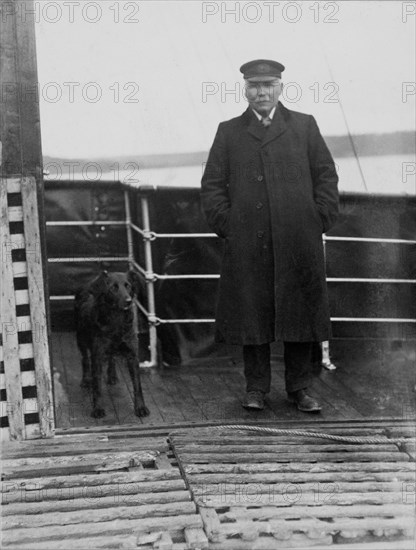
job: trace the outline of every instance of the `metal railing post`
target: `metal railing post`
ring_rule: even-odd
[[[132,224],[129,191],[124,189],[125,211],[126,232],[128,255],[129,267],[130,271],[134,269],[134,261],[135,263],[133,240],[133,233],[131,225]],[[136,303],[133,300],[133,329],[136,336],[136,351],[139,355],[139,333],[138,312]]]
[[[320,343],[321,347],[322,357],[321,362],[322,366],[328,370],[335,370],[336,366],[331,362],[330,356],[329,345],[329,341],[325,341]],[[326,235],[324,234],[322,238],[325,267],[325,274],[326,272]]]
[[[126,230],[127,238],[127,243],[129,263],[129,267],[133,269],[135,257],[134,259],[133,237],[133,234],[131,226],[132,221],[131,216],[130,202],[128,189],[124,191],[125,207]]]
[[[156,324],[157,322],[155,306],[155,296],[154,287],[155,275],[153,271],[152,251],[150,221],[148,200],[147,196],[141,195],[141,205],[143,225],[143,232],[145,260],[145,269],[146,287],[148,307],[149,337],[150,361],[146,366],[157,366],[157,335]]]

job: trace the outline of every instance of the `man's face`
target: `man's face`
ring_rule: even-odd
[[[277,104],[283,88],[283,84],[279,78],[272,79],[274,80],[255,81],[255,82],[246,80],[245,85],[245,94],[249,104],[253,108],[260,114],[263,116],[267,116],[270,112]]]

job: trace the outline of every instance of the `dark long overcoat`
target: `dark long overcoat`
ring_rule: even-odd
[[[278,340],[297,342],[327,340],[330,336],[330,321],[326,281],[322,236],[335,222],[338,211],[338,178],[332,157],[312,116],[289,110],[279,103],[269,129],[264,128],[249,107],[243,115],[220,124],[209,155],[202,180],[202,204],[210,226],[225,242],[216,319],[216,341],[240,345],[261,344]]]

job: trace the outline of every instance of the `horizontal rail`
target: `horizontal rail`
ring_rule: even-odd
[[[156,238],[218,238],[218,235],[215,233],[162,233],[152,232],[151,234]]]
[[[416,284],[416,279],[393,279],[371,278],[333,278],[331,277],[326,279],[327,282],[356,283],[371,283],[406,284]],[[153,273],[148,275],[150,278],[158,280],[176,280],[199,279],[204,279],[208,280],[213,279],[219,279],[220,275],[218,274],[198,274],[164,275]],[[144,269],[140,271],[144,273]]]
[[[416,323],[416,319],[396,318],[343,318],[331,317],[331,321],[338,322],[369,322],[398,323]],[[157,324],[165,324],[188,323],[214,323],[216,319],[209,319],[211,318],[203,319],[164,319],[157,317],[156,320]]]
[[[197,274],[175,275],[162,275],[155,273],[148,273],[135,262],[133,262],[135,266],[147,279],[154,280],[188,280],[192,279],[197,280],[215,280],[220,278],[220,274]],[[397,284],[416,284],[416,279],[392,279],[370,278],[327,278],[325,281],[333,283],[368,283]],[[118,261],[123,262],[130,260],[127,258],[73,258],[67,259],[55,258],[51,258],[47,260],[52,263],[78,262],[89,261]]]
[[[48,263],[66,263],[89,262],[124,262],[129,261],[129,257],[128,256],[124,257],[86,257],[58,258],[48,258]]]
[[[157,318],[157,322],[161,324],[166,324],[187,323],[214,323],[216,319],[209,319],[211,318],[203,319],[165,319]]]
[[[130,225],[132,229],[139,233],[144,237],[153,240],[157,238],[218,238],[217,233],[159,233],[152,231],[146,233],[145,231],[136,225],[131,223]],[[415,240],[380,238],[350,237],[329,236],[323,235],[323,241],[354,242],[362,242],[388,244],[399,244],[414,245],[416,244],[416,240]]]
[[[412,245],[416,244],[416,240],[395,239],[377,238],[348,237],[328,236],[324,236],[322,240],[329,241],[339,241],[362,242],[379,243],[402,244],[407,244]]]
[[[47,221],[45,226],[104,226],[111,226],[116,225],[126,226],[128,222],[124,221],[110,221],[107,220],[103,221]]]
[[[340,282],[345,283],[343,282],[366,283],[374,283],[403,284],[401,283],[408,284],[415,284],[416,280],[412,279],[393,279],[371,278],[327,278],[326,281],[329,282]]]
[[[155,273],[154,278],[162,280],[167,280],[171,279],[173,280],[178,279],[176,280],[197,279],[219,279],[220,275],[216,274],[200,274],[172,275],[160,275]]]
[[[416,323],[416,319],[396,318],[353,318],[335,317],[331,317],[331,321],[336,322],[372,322],[395,323]]]

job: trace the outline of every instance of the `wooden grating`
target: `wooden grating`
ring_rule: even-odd
[[[410,441],[415,434],[414,423],[393,423],[389,428],[378,422],[369,422],[349,427],[330,424],[307,429],[333,434],[380,437],[383,442],[375,444],[353,444],[306,437],[205,428],[191,431],[178,431],[170,435],[170,441],[180,467],[184,474],[203,521],[210,549],[254,550],[302,547],[324,547],[328,546],[363,549],[377,544],[376,548],[413,548],[415,521],[415,465],[414,444]],[[409,437],[409,442],[400,445],[390,441],[398,437]]]
[[[166,437],[159,435],[150,437],[138,436],[137,432],[123,432],[106,434],[96,433],[6,444],[2,449],[2,548],[10,550],[60,550],[93,548],[138,548],[142,550],[206,548],[208,542],[203,529],[203,523],[179,470],[170,459]]]

